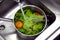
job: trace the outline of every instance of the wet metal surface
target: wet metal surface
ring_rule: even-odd
[[[5,30],[1,31],[0,34],[3,35],[6,40],[25,40],[21,38],[16,31],[14,27],[13,22],[10,22],[2,21],[0,22],[1,26],[3,23],[5,26]],[[57,16],[55,16],[55,14],[48,9],[46,7],[39,3],[41,5],[39,7],[43,9],[46,14],[48,18],[48,23],[47,27],[48,29],[50,25],[56,21],[57,20],[55,20]],[[3,17],[13,19],[14,14],[15,14],[20,7],[19,6],[18,4],[16,7],[9,12],[8,13],[8,14]],[[35,5],[35,4],[34,3],[34,5]],[[37,4],[37,6],[38,6],[38,5]]]

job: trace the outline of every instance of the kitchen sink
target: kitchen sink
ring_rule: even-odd
[[[5,26],[5,29],[0,31],[0,33],[4,38],[6,40],[26,40],[22,38],[21,38],[16,31],[12,21],[6,21],[0,20],[0,26],[3,25]],[[43,4],[42,2],[35,0],[34,1],[32,0],[32,2],[29,0],[25,1],[23,1],[25,3],[28,5],[35,5],[41,8],[45,13],[47,17],[47,25],[46,29],[50,27],[49,26],[53,24],[54,23],[56,19],[56,15]],[[18,11],[15,10],[17,10],[21,7],[17,4],[16,5],[14,8],[9,9],[9,11],[7,11],[3,16],[2,14],[3,18],[5,18],[13,19],[14,14]],[[32,40],[34,39],[30,39],[28,40]],[[45,31],[44,29],[43,33]],[[41,32],[40,36],[42,34]],[[37,36],[34,38],[35,39]],[[22,3],[22,0],[21,2]]]

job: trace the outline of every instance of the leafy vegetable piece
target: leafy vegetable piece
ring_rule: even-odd
[[[33,26],[33,30],[37,31],[39,31],[43,29],[43,23],[38,23]],[[39,30],[37,30],[37,29],[38,29]]]
[[[32,30],[30,28],[28,32],[26,32],[27,35],[31,35],[32,34]]]
[[[26,12],[26,16],[28,16],[28,17],[32,16],[32,12],[29,8]]]
[[[25,30],[21,28],[18,28],[18,29],[20,32],[25,33]]]
[[[44,16],[45,15],[37,15],[34,13],[32,13],[32,11],[30,9],[26,11],[26,16],[28,16],[31,20],[35,21],[43,21],[44,19],[43,20]],[[39,19],[40,20],[38,20],[38,19]]]
[[[32,33],[33,36],[35,34],[39,32],[33,30]]]

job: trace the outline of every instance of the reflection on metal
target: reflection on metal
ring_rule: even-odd
[[[14,23],[10,22],[2,22],[1,24],[5,23],[3,24],[7,26],[4,26],[7,28],[1,33],[0,31],[1,35],[2,33],[3,35],[6,39],[7,40],[25,40],[21,38],[20,37],[17,33],[14,27],[14,25],[11,25]],[[54,22],[56,18],[55,14],[51,12],[48,8],[47,9],[45,5],[44,7],[42,3],[38,3],[42,5],[38,5],[39,7],[43,9],[46,14],[48,18],[48,22],[49,20],[47,27],[47,28]],[[13,17],[16,12],[20,7],[18,5],[17,7],[9,12],[5,17],[8,18],[12,18],[13,20]],[[29,3],[29,2],[28,1],[28,3]],[[31,5],[31,4],[30,3],[30,5]],[[45,8],[46,8],[46,9],[45,10]],[[48,12],[48,10],[49,10],[49,11]],[[52,17],[53,17],[53,18],[52,19]],[[6,35],[5,36],[5,34],[6,34]]]
[[[1,34],[0,35],[0,40],[6,40]]]
[[[60,29],[60,27],[58,27],[52,34],[48,36],[45,40],[47,40],[56,32]]]
[[[0,0],[0,5],[3,1],[5,0]]]
[[[60,7],[60,0],[50,0],[51,2],[52,3],[56,6]]]

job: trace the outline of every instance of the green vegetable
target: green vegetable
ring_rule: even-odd
[[[22,14],[21,10],[20,10],[15,14],[14,21],[18,21],[19,20],[23,21],[24,24],[22,28],[18,28],[18,30],[22,33],[26,34],[27,35],[33,35],[40,32],[44,27],[44,23],[40,21],[43,21],[44,19],[44,15],[37,15],[34,13],[35,12],[31,10],[33,9],[27,8],[22,9],[24,10],[24,13],[26,17],[25,20]]]

